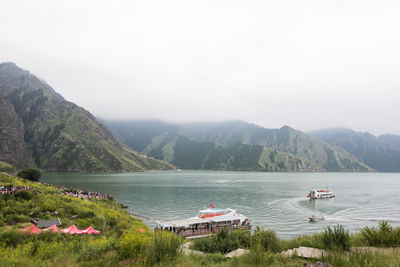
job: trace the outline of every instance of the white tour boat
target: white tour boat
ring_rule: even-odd
[[[316,199],[331,198],[335,197],[335,194],[326,187],[325,189],[314,189],[310,190],[309,194],[306,196],[311,199]]]
[[[222,229],[235,230],[239,229],[250,230],[251,226],[250,223],[250,219],[245,216],[241,214],[236,213],[236,211],[232,209],[218,209],[211,206],[214,208],[208,208],[200,211],[198,216],[182,220],[171,221],[165,222],[157,221],[156,229],[167,230],[173,232],[182,236],[186,238],[187,237],[206,235],[210,234],[215,233]]]

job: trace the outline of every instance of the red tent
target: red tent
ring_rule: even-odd
[[[81,231],[82,234],[99,234],[102,232],[100,231],[95,230],[92,226],[90,226],[88,227],[88,228]]]
[[[40,229],[36,227],[37,226],[33,224],[25,228],[21,229],[18,229],[21,231],[32,234],[38,234],[42,231]]]
[[[82,230],[78,229],[75,225],[73,225],[69,227],[62,230],[60,230],[64,233],[75,234],[82,234]]]
[[[53,225],[47,228],[43,229],[43,231],[49,231],[53,233],[61,232],[60,231],[60,230],[54,223]]]
[[[140,228],[135,231],[139,232],[145,232],[147,231],[143,228]]]

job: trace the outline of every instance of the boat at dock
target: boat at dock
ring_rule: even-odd
[[[335,197],[335,194],[326,187],[325,189],[313,189],[308,193],[307,197],[311,199],[318,199],[331,198]]]
[[[169,221],[165,222],[157,221],[156,229],[161,230],[166,230],[173,232],[186,238],[189,237],[203,236],[215,233],[222,229],[235,230],[241,229],[244,230],[251,230],[250,219],[243,215],[236,212],[236,210],[230,209],[226,209],[206,208],[208,209],[201,210],[197,216],[190,218],[182,220]]]

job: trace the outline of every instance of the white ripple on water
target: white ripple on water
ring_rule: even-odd
[[[225,179],[223,180],[216,180],[213,182],[218,183],[227,183],[231,181],[232,180]]]

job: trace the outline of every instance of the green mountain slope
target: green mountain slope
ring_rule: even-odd
[[[357,157],[361,161],[378,171],[391,172],[400,172],[400,136],[389,134],[376,137],[370,133],[356,132],[352,130],[343,128],[335,128],[333,129],[328,129],[311,132],[310,134],[328,143],[342,148]]]
[[[94,116],[82,108],[66,100],[54,91],[51,87],[28,72],[21,69],[13,63],[2,63],[0,69],[0,160],[7,162],[19,167],[34,166],[50,171],[94,172],[109,171],[140,171],[152,169],[172,169],[173,165],[157,160],[149,159],[139,155],[131,149],[120,144],[103,125],[96,120]]]
[[[245,170],[274,171],[368,171],[372,169],[360,162],[352,155],[340,148],[332,146],[310,136],[286,126],[279,129],[268,129],[241,121],[231,121],[219,123],[196,123],[176,125],[154,120],[152,121],[106,122],[106,126],[127,145],[150,156],[171,162],[180,168],[191,169],[222,169]]]

